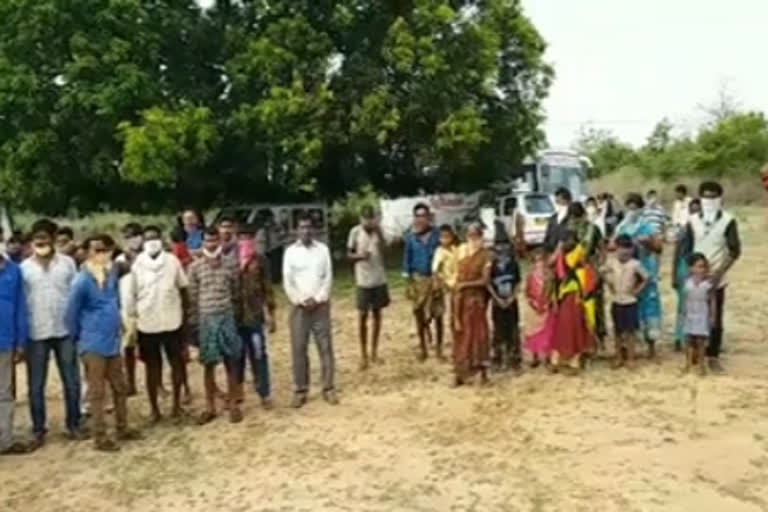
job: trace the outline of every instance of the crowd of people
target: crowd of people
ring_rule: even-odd
[[[0,246],[0,454],[26,453],[43,445],[47,434],[46,387],[50,355],[54,356],[64,395],[66,429],[73,441],[92,436],[97,450],[116,451],[122,442],[143,438],[128,422],[128,397],[137,393],[136,368],[139,359],[145,366],[145,386],[153,423],[163,420],[160,395],[171,395],[171,419],[182,420],[191,397],[187,365],[195,357],[203,367],[205,406],[198,420],[201,425],[216,420],[221,401],[231,423],[241,422],[246,368],[250,362],[255,392],[266,410],[273,407],[267,338],[276,330],[276,303],[270,262],[262,253],[258,227],[223,217],[207,228],[199,212],[185,211],[167,242],[160,226],[125,225],[120,246],[107,234],[95,234],[76,244],[73,230],[43,218],[33,224],[27,237],[13,237]],[[606,346],[609,310],[615,336],[614,367],[633,366],[640,337],[653,360],[662,334],[659,272],[664,232],[671,228],[675,244],[673,283],[679,297],[676,350],[686,349],[686,369],[695,364],[703,371],[720,371],[726,274],[741,252],[736,219],[721,207],[722,189],[718,183],[704,182],[694,200],[681,185],[670,220],[654,192],[627,195],[623,211],[609,194],[576,203],[566,188],[555,192],[557,212],[549,221],[543,246],[524,255],[515,233],[498,232],[492,247],[486,245],[481,222],[468,225],[463,243],[450,225],[434,226],[429,206],[419,203],[413,210],[413,224],[404,241],[403,271],[418,340],[418,358],[426,361],[432,346],[436,357],[443,362],[446,333],[451,339],[454,384],[460,387],[476,379],[486,384],[491,371],[521,371],[526,352],[533,368],[544,364],[554,372],[577,373]],[[338,405],[331,321],[333,267],[329,247],[314,238],[312,218],[298,217],[295,240],[285,248],[281,277],[287,301],[294,387],[293,407],[301,408],[309,399],[309,340],[313,336],[320,355],[323,399],[330,405]],[[354,265],[362,371],[381,362],[379,347],[383,312],[391,302],[385,260],[386,243],[372,206],[360,211],[360,223],[349,232],[346,257]],[[25,361],[33,442],[14,442],[15,369]],[[171,393],[163,385],[163,360],[170,365]],[[224,366],[227,390],[219,389],[215,370]],[[115,435],[107,435],[106,414],[114,411]],[[519,260],[524,256],[531,261],[525,276]],[[519,299],[528,310],[522,329]]]
[[[741,253],[737,220],[722,208],[723,189],[718,182],[705,182],[700,185],[698,198],[691,198],[685,185],[676,186],[672,216],[667,215],[656,191],[628,194],[622,209],[610,194],[587,198],[583,203],[574,201],[565,187],[555,192],[557,213],[549,220],[543,246],[529,253],[530,266],[526,277],[521,274],[519,239],[513,222],[496,237],[492,248],[486,246],[481,223],[469,225],[463,245],[449,225],[433,227],[428,206],[421,203],[414,208],[413,228],[406,236],[403,268],[419,341],[419,358],[427,359],[429,345],[435,345],[436,357],[442,360],[445,316],[453,339],[454,384],[461,386],[477,375],[486,383],[490,369],[521,371],[524,351],[530,354],[531,366],[545,364],[554,372],[578,372],[606,346],[610,315],[615,343],[613,366],[634,366],[638,340],[644,341],[649,359],[657,359],[657,345],[662,336],[662,307],[659,278],[665,236],[674,244],[672,285],[679,295],[674,350],[686,352],[686,369],[696,362],[701,372],[722,372],[719,358],[722,345],[726,274]],[[368,367],[365,324],[369,311],[379,320],[381,304],[364,298],[373,293],[360,278],[362,367]],[[361,257],[358,239],[350,238],[350,257],[363,259],[369,266],[382,259],[364,246]],[[527,309],[525,329],[520,329],[520,297]],[[372,234],[376,233],[373,219],[364,220],[362,226]],[[373,354],[375,359],[378,328],[374,328]]]

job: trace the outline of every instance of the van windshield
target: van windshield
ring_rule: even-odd
[[[532,215],[551,215],[555,213],[554,206],[549,196],[540,194],[533,195],[526,195],[524,200],[525,202],[525,212]]]

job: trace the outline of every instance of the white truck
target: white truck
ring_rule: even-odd
[[[526,245],[540,245],[543,241],[548,220],[555,213],[554,192],[561,187],[568,189],[575,200],[582,200],[588,195],[587,172],[592,163],[587,158],[571,150],[547,149],[537,153],[535,157],[526,160],[523,165],[510,173],[507,180],[490,185],[488,191],[469,194],[438,194],[381,200],[380,206],[385,237],[398,240],[410,226],[412,218],[412,207],[421,202],[430,205],[436,224],[449,223],[458,229],[472,219],[481,220],[487,228],[485,233],[486,243],[491,244],[498,239],[498,224],[504,226],[508,234],[516,235],[522,230],[522,237]]]

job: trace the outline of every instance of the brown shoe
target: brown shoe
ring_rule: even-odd
[[[212,422],[216,419],[217,416],[215,412],[210,411],[206,411],[202,413],[198,419],[198,424],[202,426]]]
[[[724,374],[725,370],[718,358],[712,357],[709,360],[709,369],[712,373],[717,374]]]
[[[120,451],[120,447],[113,439],[107,438],[103,438],[95,441],[95,448],[97,451],[108,452],[115,452]]]
[[[118,430],[116,436],[118,441],[138,441],[144,439],[143,435],[137,430],[126,428]]]
[[[330,391],[325,391],[323,394],[324,400],[330,405],[334,406],[339,405],[339,400],[334,390],[328,390]]]
[[[30,453],[38,448],[40,445],[34,442],[30,443],[26,443],[17,441],[12,444],[7,448],[1,451],[0,452],[0,456],[15,455],[22,455]]]
[[[294,396],[293,401],[292,399],[291,407],[298,409],[298,408],[302,408],[307,402],[307,395],[304,393],[296,393]]]
[[[266,397],[261,399],[261,405],[264,410],[271,410],[274,408],[274,404],[271,398],[270,397]]]
[[[229,415],[230,423],[239,423],[243,421],[243,414],[241,410],[237,407],[234,407],[230,410]]]

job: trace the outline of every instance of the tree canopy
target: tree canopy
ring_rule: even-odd
[[[763,113],[719,106],[707,110],[711,119],[698,129],[697,133],[675,135],[675,125],[667,119],[663,119],[654,127],[645,144],[637,149],[623,142],[610,132],[591,128],[584,129],[576,145],[583,152],[593,160],[592,176],[596,177],[625,168],[633,168],[645,176],[664,180],[681,179],[689,176],[732,179],[747,178],[752,180],[768,161],[768,120]]]
[[[543,143],[541,104],[554,74],[542,57],[546,45],[516,0],[330,0],[218,1],[209,9],[202,9],[195,0],[6,0],[0,4],[0,187],[4,199],[35,210],[56,213],[74,205],[83,211],[105,207],[135,210],[158,210],[187,204],[204,207],[225,202],[312,198],[334,199],[367,185],[387,195],[427,190],[469,190],[501,176]]]

